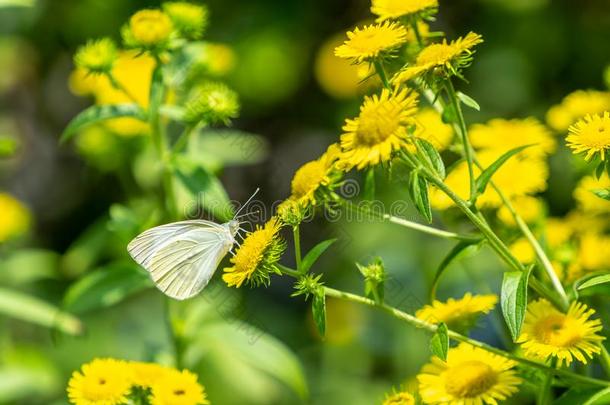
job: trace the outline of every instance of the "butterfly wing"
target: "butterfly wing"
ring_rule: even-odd
[[[167,295],[180,300],[192,297],[202,290],[211,278],[220,262],[230,249],[233,243],[224,225],[220,225],[209,221],[199,220],[195,221],[185,221],[158,226],[144,232],[134,239],[128,246],[128,250],[131,256],[150,273],[152,279],[157,287]]]

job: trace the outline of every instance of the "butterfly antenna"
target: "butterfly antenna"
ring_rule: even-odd
[[[238,218],[237,216],[250,202],[256,195],[260,190],[260,188],[256,188],[256,189],[254,192],[247,200],[238,210],[235,214],[234,219]]]

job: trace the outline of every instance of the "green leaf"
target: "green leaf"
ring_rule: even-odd
[[[0,0],[0,8],[9,7],[33,7],[35,3],[35,0]]]
[[[60,256],[55,252],[49,250],[39,249],[21,249],[11,252],[0,261],[0,277],[4,285],[21,285],[44,279],[53,279],[58,278]]]
[[[441,360],[446,361],[449,344],[448,330],[445,323],[442,322],[438,324],[437,329],[430,341],[430,349],[432,354],[440,358]]]
[[[610,189],[596,189],[592,190],[593,195],[594,194],[598,197],[605,200],[610,201]]]
[[[322,289],[321,289],[313,295],[312,306],[312,315],[320,336],[325,337],[326,321],[326,316],[325,295]]]
[[[460,101],[465,105],[477,111],[480,111],[480,107],[479,105],[474,99],[467,95],[459,91],[456,94]]]
[[[476,180],[476,190],[478,194],[482,194],[487,186],[492,177],[499,168],[509,159],[513,156],[525,149],[533,145],[524,145],[510,150],[502,155],[488,167],[482,172]]]
[[[567,391],[553,402],[554,405],[571,405],[575,404],[590,405],[595,405],[610,404],[610,388],[585,388],[581,386],[576,386]]]
[[[598,180],[602,175],[604,172],[606,168],[606,163],[605,161],[601,161],[598,165],[595,171],[595,175]]]
[[[430,297],[433,301],[436,297],[436,291],[441,277],[444,272],[454,260],[458,258],[462,253],[464,253],[472,247],[476,249],[482,245],[483,241],[459,241],[451,250],[445,257],[438,267],[435,274],[432,284],[430,292]]]
[[[578,285],[577,290],[583,290],[591,287],[610,282],[610,272],[609,274],[605,274],[597,276],[590,278],[587,280]]]
[[[365,200],[371,201],[375,199],[375,171],[374,167],[370,167],[366,172],[365,176],[363,198]]]
[[[146,121],[146,113],[141,107],[136,104],[118,104],[114,105],[95,105],[86,109],[73,118],[63,132],[60,139],[62,143],[68,140],[80,130],[86,126],[109,119],[123,117],[130,117],[145,121]]]
[[[232,129],[219,129],[215,130],[204,130],[191,135],[187,151],[190,158],[210,169],[217,169],[227,166],[237,166],[261,163],[268,156],[269,150],[269,145],[267,140],[263,136]]]
[[[409,190],[411,198],[420,214],[425,218],[428,223],[432,223],[432,215],[430,203],[428,195],[428,184],[425,178],[419,175],[417,171],[413,170],[410,174],[409,179]]]
[[[63,311],[53,305],[38,298],[13,290],[0,288],[0,312],[11,317],[50,328],[56,328],[65,333],[72,335],[77,335],[81,333],[83,329],[81,322],[71,314]]]
[[[610,402],[610,386],[609,388],[605,388],[600,390],[594,394],[589,397],[584,403],[583,401],[583,405],[594,405],[609,404]]]
[[[163,80],[163,65],[159,63],[155,68],[153,72],[149,96],[149,106],[148,108],[151,114],[159,114],[159,109],[162,104],[165,97],[165,86]],[[152,123],[156,120],[156,117],[150,117]]]
[[[503,315],[514,342],[519,337],[522,325],[525,315],[527,307],[527,290],[529,277],[532,267],[529,267],[526,271],[505,272],[502,285],[501,294],[501,306]]]
[[[203,167],[183,156],[178,156],[174,162],[174,173],[177,178],[190,194],[191,199],[197,204],[201,204],[202,207],[213,214],[217,218],[222,221],[230,220],[234,216],[234,211],[227,194],[222,184],[219,179]]]
[[[76,313],[83,313],[111,306],[120,302],[129,296],[138,292],[151,287],[152,283],[147,275],[134,263],[115,263],[104,267],[97,269],[80,279],[69,288],[64,298],[64,302],[65,308]]]
[[[337,239],[329,239],[319,243],[310,250],[303,258],[301,262],[301,270],[303,273],[307,272],[318,259]]]
[[[444,180],[446,176],[446,171],[445,166],[440,155],[434,146],[429,142],[425,140],[420,138],[416,138],[415,142],[419,150],[423,152],[424,157],[432,166],[437,174]]]

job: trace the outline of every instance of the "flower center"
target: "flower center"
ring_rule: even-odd
[[[578,327],[574,327],[570,325],[570,320],[563,314],[556,314],[540,320],[536,326],[535,331],[536,338],[543,343],[546,344],[559,347],[569,347],[582,338],[578,332]]]
[[[358,128],[356,132],[356,137],[359,144],[370,146],[378,144],[384,141],[396,132],[400,125],[399,116],[399,112],[389,103],[384,103],[371,110],[361,112],[358,123]]]
[[[326,172],[326,167],[323,162],[316,160],[305,164],[296,172],[292,181],[291,186],[293,197],[300,198],[317,189],[321,184],[325,182]]]
[[[452,46],[448,44],[434,44],[425,48],[417,57],[416,62],[419,65],[433,64],[434,65],[443,65],[454,56],[455,52]]]
[[[604,125],[602,122],[597,128],[593,127],[588,130],[584,130],[581,134],[581,144],[591,147],[604,148],[610,148],[610,125]]]
[[[185,391],[181,389],[177,389],[179,390],[174,390],[174,395],[179,396],[181,396],[185,394]]]
[[[490,366],[480,361],[474,360],[464,362],[447,370],[445,377],[445,387],[448,393],[457,398],[473,398],[489,390],[497,381],[497,374]]]

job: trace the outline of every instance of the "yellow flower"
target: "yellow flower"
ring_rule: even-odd
[[[403,83],[416,77],[437,67],[445,68],[448,74],[457,74],[461,68],[466,67],[471,61],[474,52],[471,48],[480,43],[483,42],[482,37],[478,34],[471,32],[464,36],[448,43],[445,38],[442,42],[429,45],[420,52],[416,58],[415,63],[407,67],[400,71],[393,77],[392,82],[398,85]]]
[[[392,94],[388,89],[383,89],[381,95],[375,95],[365,98],[358,117],[354,119],[347,119],[343,129],[344,133],[341,137],[341,145],[342,151],[337,166],[346,170],[355,167],[360,170],[389,160],[393,152],[405,146],[408,135],[406,127],[414,122],[413,117],[416,111],[418,99],[417,93],[407,89]]]
[[[236,61],[236,55],[232,48],[224,44],[216,43],[205,43],[205,51],[200,55],[201,59],[198,61],[207,71],[209,73],[214,76],[221,76],[227,74],[234,68]]]
[[[68,384],[68,395],[70,402],[76,405],[116,405],[126,403],[127,399],[132,383],[132,376],[131,371],[126,362],[113,359],[96,359],[91,362],[83,365],[81,371],[75,371],[72,376]]]
[[[567,314],[561,313],[543,298],[528,304],[527,313],[523,325],[521,334],[517,341],[528,356],[544,360],[550,357],[557,357],[560,366],[564,363],[569,366],[574,359],[587,364],[587,357],[592,358],[594,354],[599,354],[601,350],[600,345],[605,338],[596,333],[602,331],[602,325],[600,319],[590,320],[591,316],[596,312],[592,309],[588,309],[586,305],[576,302],[572,303]]]
[[[610,237],[591,232],[588,232],[580,237],[578,253],[578,263],[583,271],[597,271],[610,269]]]
[[[415,121],[416,127],[414,135],[431,143],[438,151],[442,151],[448,148],[453,138],[453,129],[450,125],[443,122],[440,114],[432,108],[427,107],[420,110],[415,116]]]
[[[593,176],[586,176],[580,179],[573,192],[573,196],[577,203],[577,205],[583,213],[589,214],[598,213],[606,213],[610,212],[610,203],[596,196],[592,191],[599,189],[610,189],[610,180],[607,174],[603,173],[601,177],[598,179]]]
[[[0,192],[0,244],[14,238],[21,236],[27,232],[31,223],[31,215],[29,210],[18,200],[9,194]]]
[[[225,84],[218,82],[206,82],[193,91],[195,95],[186,103],[185,110],[185,120],[194,124],[201,121],[206,123],[221,124],[228,125],[233,118],[237,117],[239,110],[239,102],[237,94]]]
[[[229,260],[234,266],[224,269],[223,280],[231,287],[240,287],[246,281],[256,284],[268,284],[271,272],[278,272],[276,264],[285,248],[285,243],[280,239],[278,234],[281,228],[281,223],[274,217],[262,227],[258,226],[254,232],[249,233],[234,256]]]
[[[208,11],[206,7],[186,2],[179,2],[171,2],[163,3],[162,7],[171,20],[173,24],[181,35],[190,39],[200,39],[208,22]]]
[[[562,131],[566,130],[577,120],[588,114],[598,114],[610,110],[610,92],[605,92],[590,90],[577,90],[564,98],[561,103],[550,108],[546,116],[547,122],[552,128],[558,131]]]
[[[407,41],[407,31],[403,26],[397,23],[387,21],[380,24],[370,25],[347,32],[348,39],[344,43],[335,49],[335,55],[342,58],[352,59],[359,63],[365,61],[369,61],[373,59],[390,53],[402,44]]]
[[[438,0],[372,0],[371,12],[378,16],[377,21],[380,22],[389,19],[397,19],[402,17],[409,16],[427,11],[433,10],[438,7]]]
[[[461,342],[460,346],[449,350],[446,363],[436,357],[431,358],[431,363],[424,366],[417,378],[419,382],[419,392],[423,402],[427,404],[460,405],[480,405],[485,404],[496,405],[499,401],[503,401],[518,391],[517,387],[522,381],[516,374],[514,368],[517,364],[513,361]]]
[[[167,373],[164,378],[156,383],[152,386],[151,405],[206,405],[210,403],[207,399],[204,389],[197,381],[197,376],[187,370],[180,371],[171,369]]]
[[[588,161],[597,153],[600,157],[602,161],[605,160],[605,151],[610,148],[610,112],[606,111],[601,115],[587,115],[569,128],[569,133],[566,138],[567,146],[574,150],[574,154],[585,153],[585,160]]]
[[[140,10],[130,17],[128,29],[124,31],[124,39],[127,45],[130,46],[156,47],[164,44],[168,41],[173,29],[172,21],[168,15],[159,10],[147,9],[149,10]]]
[[[520,152],[516,157],[543,157],[554,152],[556,148],[556,142],[551,133],[535,118],[509,120],[501,119],[493,119],[485,124],[476,124],[472,126],[469,132],[471,143],[473,147],[487,151],[494,151],[498,157],[506,152],[517,147],[527,145],[533,145]]]
[[[135,362],[129,362],[128,364],[132,371],[133,377],[133,384],[139,386],[146,388],[150,388],[157,383],[163,381],[167,376],[171,370],[171,369],[155,363]]]
[[[295,173],[291,183],[291,195],[289,199],[298,202],[302,207],[306,207],[318,204],[318,191],[324,188],[332,189],[338,179],[337,175],[333,173],[334,165],[340,153],[338,144],[331,144],[327,150],[319,159],[306,163],[299,168]]]
[[[415,313],[416,317],[424,321],[436,324],[442,322],[446,323],[451,328],[456,328],[470,327],[479,315],[489,313],[494,307],[498,300],[497,295],[477,295],[473,296],[471,293],[467,293],[460,299],[449,298],[445,303],[437,300],[433,301],[431,305],[426,305]]]
[[[536,255],[534,250],[532,246],[529,241],[525,238],[520,238],[509,246],[511,252],[521,263],[528,264],[533,263],[536,259]]]
[[[545,233],[546,241],[550,248],[554,249],[569,241],[574,231],[571,226],[566,220],[558,218],[550,218],[546,220],[545,229]]]
[[[387,396],[381,405],[415,405],[415,399],[412,394],[406,391],[401,391]]]
[[[518,196],[511,200],[512,206],[520,217],[527,223],[533,223],[540,219],[544,213],[544,205],[541,199],[529,196]],[[502,205],[497,213],[498,218],[505,224],[511,226],[516,226],[513,216],[509,210],[505,205]]]
[[[110,38],[103,38],[95,41],[90,41],[85,45],[79,48],[74,58],[76,66],[85,70],[90,73],[109,73],[111,70],[115,61],[118,56],[118,52],[115,44]]]

